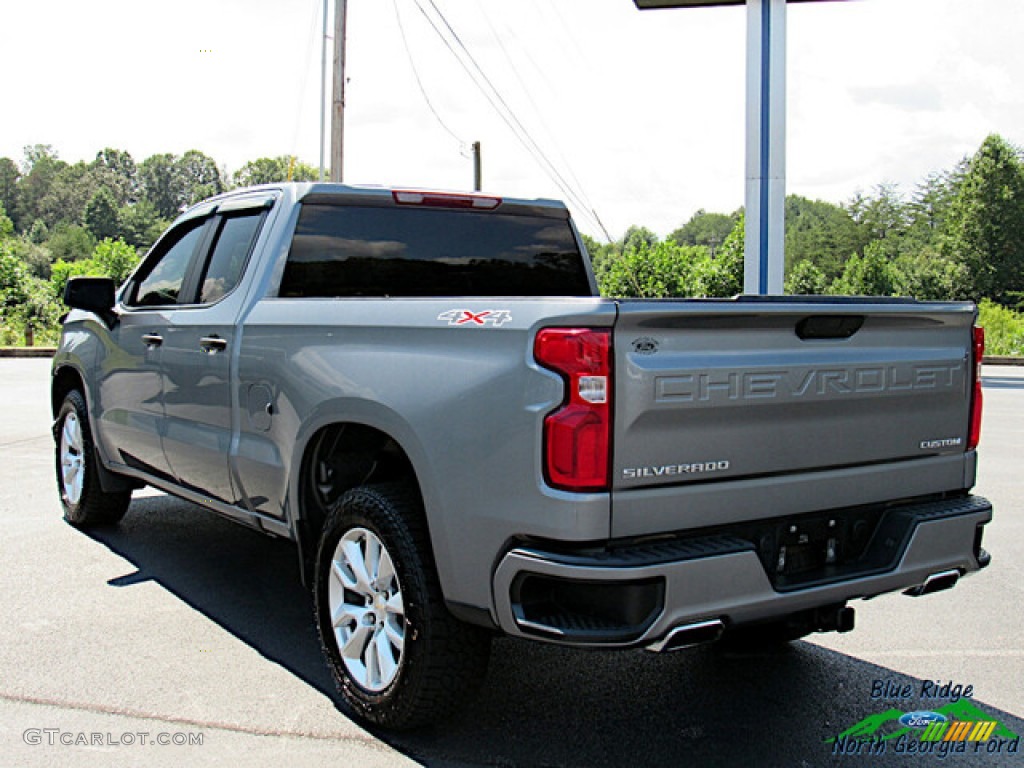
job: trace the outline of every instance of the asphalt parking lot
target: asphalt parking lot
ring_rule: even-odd
[[[920,700],[923,685],[973,687],[968,702],[1013,733],[1024,735],[1024,496],[1020,447],[1024,442],[1024,368],[985,367],[986,406],[977,492],[992,499],[997,515],[985,534],[994,565],[950,591],[915,600],[895,595],[856,604],[858,629],[847,635],[820,635],[777,653],[727,654],[704,648],[660,657],[644,652],[587,653],[504,639],[497,641],[484,689],[459,718],[444,728],[395,737],[369,732],[337,710],[291,547],[236,526],[185,502],[149,491],[138,495],[121,526],[87,535],[63,523],[54,487],[48,404],[48,360],[0,359],[0,606],[0,764],[24,766],[219,765],[512,766],[779,765],[1024,765],[1022,754],[982,749],[943,758],[938,754],[837,755],[826,739],[888,708],[934,708],[950,700]],[[910,685],[912,701],[871,697],[884,684],[888,692]]]

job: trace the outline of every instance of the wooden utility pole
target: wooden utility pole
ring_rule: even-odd
[[[481,148],[481,143],[478,141],[472,144],[474,167],[474,191],[480,192],[482,188],[482,171]]]
[[[345,59],[347,0],[336,0],[335,7],[333,78],[333,90],[331,132],[330,177],[332,182],[343,182],[345,79]]]

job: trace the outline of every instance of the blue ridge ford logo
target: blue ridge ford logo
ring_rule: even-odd
[[[900,716],[899,721],[902,725],[917,728],[925,728],[933,722],[946,722],[947,718],[942,714],[932,711],[913,711]]]

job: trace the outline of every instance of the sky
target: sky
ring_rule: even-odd
[[[580,230],[603,240],[601,225],[615,238],[635,223],[665,236],[700,210],[731,212],[744,204],[746,10],[742,7],[638,11],[631,0],[432,0],[563,183],[559,186],[504,122],[428,21],[431,0],[348,0],[345,182],[450,189],[472,188],[471,143],[481,141],[484,191],[506,196],[567,198]],[[290,155],[316,167],[320,160],[321,43],[323,0],[50,0],[45,3],[9,0],[0,5],[0,72],[4,72],[0,154],[21,163],[26,145],[49,144],[67,162],[91,161],[104,146],[128,150],[138,163],[151,154],[199,149],[230,173],[256,157]],[[930,172],[946,170],[975,151],[990,132],[1024,145],[1024,45],[1024,3],[1014,0],[854,0],[788,6],[787,193],[838,203],[891,182],[907,197]]]

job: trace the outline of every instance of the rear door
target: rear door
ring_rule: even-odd
[[[613,482],[616,491],[709,483],[727,479],[761,478],[904,461],[965,451],[968,424],[970,340],[974,309],[968,305],[849,301],[738,301],[623,302],[616,328],[616,401]]]

